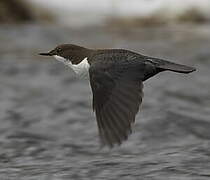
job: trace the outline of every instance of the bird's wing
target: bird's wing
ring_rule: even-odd
[[[95,110],[96,116],[99,132],[100,138],[102,145],[107,145],[112,148],[114,144],[121,144],[123,140],[126,140],[131,132],[131,126],[134,121],[140,105],[142,101],[143,94],[142,89],[143,89],[142,78],[142,73],[138,67],[134,64],[130,63],[127,61],[120,61],[108,60],[104,60],[102,61],[98,60],[92,64],[89,70],[90,80],[90,84],[92,89],[93,95],[93,109]]]

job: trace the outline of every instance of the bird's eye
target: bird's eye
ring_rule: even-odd
[[[59,53],[61,52],[61,48],[57,48],[56,50],[58,54]]]

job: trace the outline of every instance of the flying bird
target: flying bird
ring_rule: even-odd
[[[142,55],[138,53],[123,49],[91,49],[71,44],[63,44],[58,46],[54,49],[46,53],[40,53],[40,55],[47,56],[51,56],[73,69],[73,70],[78,76],[90,79],[89,80],[93,95],[93,110],[95,111],[101,144],[112,147],[116,144],[120,145],[125,139],[126,141],[131,131],[132,125],[135,121],[135,117],[139,109],[143,96],[143,82],[148,79],[157,74],[164,71],[171,71],[179,73],[190,73],[196,70],[195,68],[184,65],[178,64],[161,59]]]

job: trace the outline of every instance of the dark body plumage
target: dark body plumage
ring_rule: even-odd
[[[58,55],[68,60],[73,64],[78,64],[86,57],[90,65],[89,72],[90,83],[93,94],[93,108],[96,114],[97,123],[98,125],[100,138],[103,145],[107,145],[111,147],[115,144],[121,144],[123,140],[126,140],[131,132],[131,127],[135,120],[135,117],[139,109],[143,96],[143,82],[158,73],[167,70],[182,73],[189,73],[195,71],[195,68],[170,62],[161,59],[145,56],[131,51],[120,49],[113,49],[97,50],[87,49],[79,46],[66,44],[68,45],[61,45],[48,53],[43,53],[40,55]]]

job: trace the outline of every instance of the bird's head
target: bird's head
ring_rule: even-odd
[[[91,50],[88,49],[83,47],[71,44],[61,44],[63,45],[58,45],[57,47],[50,51],[46,53],[41,53],[38,55],[47,56],[52,56],[58,60],[59,61],[64,62],[62,63],[71,62],[73,64],[77,64],[81,62],[84,58],[89,57]]]

